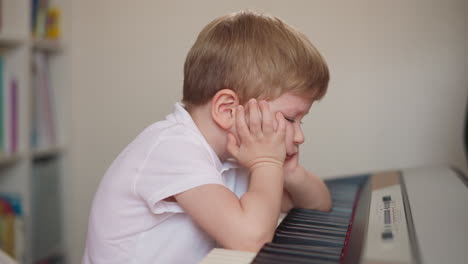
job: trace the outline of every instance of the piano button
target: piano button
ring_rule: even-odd
[[[381,236],[383,240],[392,240],[394,236],[393,233],[394,232],[389,231],[385,231],[383,232],[382,232]]]

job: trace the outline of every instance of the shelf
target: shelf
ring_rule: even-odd
[[[0,47],[13,47],[18,45],[23,44],[27,42],[27,39],[19,36],[10,34],[0,33]]]
[[[51,158],[58,155],[62,153],[63,149],[63,148],[58,146],[54,146],[54,147],[45,148],[43,149],[33,150],[31,154],[33,160],[35,161],[43,159]]]
[[[5,156],[2,155],[0,158],[0,167],[8,166],[13,164],[20,160],[21,159],[21,155],[17,154],[9,154]]]
[[[34,39],[32,42],[33,49],[41,51],[50,52],[60,52],[62,49],[62,44],[59,40],[47,39]]]
[[[62,26],[63,11],[70,1],[60,0],[39,1],[23,0],[0,0],[0,49],[1,63],[0,68],[4,91],[1,97],[0,107],[4,106],[4,116],[1,136],[4,142],[0,158],[0,192],[4,195],[10,197],[9,203],[21,209],[23,224],[21,230],[14,229],[14,225],[8,226],[5,230],[14,235],[4,239],[15,247],[8,248],[8,253],[13,252],[17,258],[16,263],[33,264],[41,260],[45,263],[64,263],[68,252],[64,244],[66,240],[64,234],[65,228],[63,218],[62,178],[65,174],[67,147],[63,140],[67,137],[62,121],[66,116],[66,108],[62,109],[62,102],[66,102],[67,89],[67,39],[60,38],[56,39],[49,38]],[[0,250],[0,264],[10,263],[3,259]],[[48,8],[54,6],[54,11]]]

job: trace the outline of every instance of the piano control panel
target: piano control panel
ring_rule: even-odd
[[[381,176],[377,175],[371,179],[372,190],[369,212],[369,216],[364,255],[363,254],[364,263],[384,262],[385,263],[413,263],[413,259],[407,225],[401,185],[399,175],[386,174]],[[387,182],[384,185],[377,182],[383,179]]]

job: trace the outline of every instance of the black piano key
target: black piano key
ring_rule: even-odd
[[[310,250],[304,250],[298,247],[298,248],[287,247],[283,247],[279,244],[267,244],[262,250],[262,252],[281,255],[284,256],[291,256],[302,257],[308,259],[313,259],[333,261],[339,261],[341,258],[341,254],[331,254],[326,252],[322,252]]]
[[[302,209],[300,210],[298,210],[294,209],[290,211],[291,214],[310,215],[324,216],[337,217],[347,217],[351,214],[347,213],[334,211],[323,212],[319,211]],[[334,206],[337,207],[339,206]]]
[[[311,215],[313,214],[306,215],[299,213],[294,213],[296,214],[291,214],[290,218],[298,218],[310,220],[317,220],[330,221],[339,222],[348,223],[350,219],[350,217],[333,216],[319,215]]]
[[[345,186],[335,187],[337,186],[332,186],[330,187],[329,188],[330,194],[334,195],[335,196],[351,196],[357,193],[359,189],[354,186],[350,186],[346,187],[351,189],[348,189],[347,190]]]
[[[320,211],[307,209],[299,208],[292,208],[289,213],[293,213],[291,214],[297,213],[301,213],[317,215],[323,215],[340,216],[346,216],[350,214],[341,212],[325,211]]]
[[[332,208],[332,212],[333,211],[339,212],[352,213],[352,208],[341,207],[337,207],[333,206]]]
[[[354,200],[336,200],[335,198],[335,201],[333,203],[334,206],[338,206],[343,207],[352,208],[354,204]]]
[[[295,215],[307,217],[309,216],[314,217],[324,217],[342,219],[349,219],[351,215],[350,213],[336,212],[323,213],[315,211],[316,212],[310,212],[292,211],[294,212],[290,212],[289,215]]]
[[[338,261],[333,261],[317,259],[310,259],[301,257],[291,256],[286,256],[275,254],[268,253],[264,252],[266,253],[259,253],[256,257],[252,262],[252,264],[307,264],[337,264],[340,262]]]
[[[271,242],[264,245],[268,245],[278,247],[295,249],[304,250],[308,251],[307,250],[319,252],[324,252],[330,254],[336,255],[340,255],[342,254],[342,250],[341,248],[329,247],[320,246],[300,245],[280,244]]]
[[[336,196],[345,197],[343,196],[349,197],[354,195],[359,191],[359,187],[355,186],[329,186],[329,190],[331,195]]]
[[[289,222],[304,224],[316,225],[321,226],[326,226],[338,228],[347,229],[350,223],[346,222],[339,222],[330,220],[316,219],[308,219],[297,217],[291,217],[285,222],[284,220],[282,221],[286,223]]]
[[[304,227],[300,227],[292,225],[284,225],[280,227],[282,228],[278,228],[278,232],[280,230],[296,232],[301,232],[313,234],[327,235],[345,238],[347,234],[347,230],[339,231],[329,230],[318,228]]]
[[[292,244],[301,245],[324,246],[343,248],[344,244],[344,239],[342,240],[331,239],[327,238],[313,237],[302,234],[290,234],[282,232],[278,232],[274,237],[273,242],[278,243]]]
[[[292,227],[305,228],[312,229],[323,230],[323,232],[341,232],[346,233],[348,229],[349,228],[340,228],[327,226],[321,225],[317,225],[305,224],[292,222],[288,222],[286,223],[282,223],[277,229],[277,231],[279,231],[286,227]]]
[[[298,252],[298,254],[304,254],[310,252],[312,252],[322,254],[326,257],[325,258],[331,259],[335,259],[335,260],[339,257],[341,257],[341,250],[336,248],[324,247],[305,246],[297,245],[280,244],[276,243],[267,243],[264,248],[269,250],[270,251],[277,250],[275,249],[287,250],[291,252]]]
[[[284,234],[292,236],[296,236],[307,237],[311,239],[320,239],[318,240],[324,239],[332,241],[340,242],[344,242],[345,241],[345,237],[340,237],[326,234],[308,233],[300,231],[279,230],[278,229],[277,234]]]
[[[348,221],[338,220],[327,218],[308,217],[296,216],[289,216],[287,219],[285,218],[282,223],[285,222],[285,223],[290,222],[306,223],[317,224],[324,224],[322,225],[341,227],[347,228],[349,224],[349,219]]]

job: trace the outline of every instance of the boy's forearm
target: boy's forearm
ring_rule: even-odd
[[[271,240],[274,232],[280,211],[281,205],[281,201],[283,190],[283,171],[282,167],[274,166],[266,166],[255,169],[251,173],[249,189],[241,198],[240,201],[244,215],[255,230],[259,231],[260,240],[265,240],[264,243]]]
[[[301,172],[296,175],[285,182],[284,186],[290,195],[295,207],[325,211],[330,211],[332,204],[330,194],[328,189],[325,184],[320,178],[309,172],[301,166],[300,168]]]

